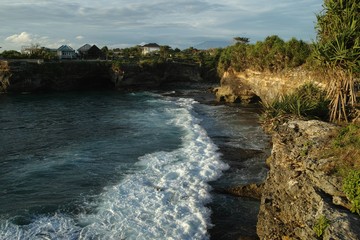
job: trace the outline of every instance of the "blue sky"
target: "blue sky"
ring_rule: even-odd
[[[247,36],[253,42],[261,40],[270,35],[277,35],[286,40],[294,37],[307,41],[315,40],[316,34],[314,27],[316,20],[315,14],[321,12],[323,0],[304,0],[300,1],[290,0],[177,0],[170,1],[160,0],[61,0],[0,0],[0,45],[2,51],[11,49],[20,50],[23,45],[39,44],[43,46],[56,48],[64,44],[68,44],[76,49],[86,43],[95,44],[100,47],[105,46],[112,47],[128,47],[143,43],[155,42],[173,47],[185,48],[196,45],[205,41],[230,41],[237,36]]]

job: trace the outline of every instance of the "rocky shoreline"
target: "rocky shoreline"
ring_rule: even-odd
[[[326,155],[328,143],[332,141],[339,127],[335,125],[315,120],[309,121],[287,119],[289,120],[278,122],[269,122],[262,126],[271,134],[273,147],[270,158],[266,160],[269,170],[266,180],[263,184],[252,184],[225,190],[231,194],[246,197],[260,198],[261,202],[258,215],[257,234],[260,239],[360,239],[360,216],[350,212],[350,204],[342,190],[342,184],[341,177],[330,172],[338,159]],[[304,72],[283,73],[283,77],[261,73],[240,73],[230,72],[224,74],[221,87],[214,89],[218,100],[233,102],[237,100],[243,101],[260,95],[261,99],[271,100],[278,94],[291,92],[302,83],[311,81],[311,75]],[[298,76],[297,81],[288,81]],[[314,82],[321,87],[321,82]]]

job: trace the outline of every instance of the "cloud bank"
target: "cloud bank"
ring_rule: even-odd
[[[0,47],[19,49],[21,44],[37,41],[41,44],[54,45],[60,43],[65,43],[77,47],[85,43],[112,46],[131,46],[144,42],[155,42],[181,48],[193,46],[203,41],[218,40],[224,40],[231,41],[233,37],[241,35],[249,37],[254,41],[263,39],[269,35],[275,34],[287,39],[293,36],[307,41],[315,38],[314,24],[316,15],[321,9],[322,0],[305,0],[301,1],[279,0],[258,0],[254,1],[242,0],[225,0],[221,1],[207,0],[181,0],[175,1],[155,0],[151,1],[135,0],[101,0],[97,1],[69,0],[60,1],[52,0],[2,0],[0,11],[0,20],[3,24],[0,34]]]

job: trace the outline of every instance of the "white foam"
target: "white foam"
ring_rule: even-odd
[[[192,110],[193,106],[196,102],[191,99],[180,99],[175,102],[173,107],[165,109],[174,115],[174,119],[166,123],[175,125],[181,128],[184,134],[181,148],[170,152],[161,151],[145,155],[140,158],[138,164],[143,169],[126,177],[119,184],[105,188],[103,193],[99,197],[99,203],[95,213],[88,215],[81,215],[76,221],[65,216],[55,216],[51,218],[42,217],[23,229],[7,222],[7,227],[1,226],[0,233],[6,236],[15,235],[5,239],[30,239],[37,234],[45,237],[38,239],[208,239],[207,229],[210,225],[210,210],[204,206],[211,200],[209,195],[210,187],[207,182],[215,180],[228,166],[219,160],[218,150],[199,123]],[[54,238],[52,233],[59,234]]]
[[[118,185],[109,188],[101,195],[102,201],[97,213],[91,216],[86,216],[81,220],[92,224],[85,227],[87,236],[101,232],[106,239],[113,239],[117,237],[129,239],[208,239],[207,229],[210,225],[210,211],[204,205],[210,201],[208,181],[215,180],[227,166],[219,160],[219,155],[216,147],[207,135],[205,130],[199,125],[199,120],[193,116],[192,107],[195,102],[190,99],[181,99],[176,103],[179,107],[168,109],[177,117],[167,124],[174,124],[182,128],[184,132],[183,144],[181,148],[171,152],[158,152],[142,156],[138,164],[145,169],[135,174],[130,175]]]

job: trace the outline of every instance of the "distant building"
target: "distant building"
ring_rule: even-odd
[[[81,59],[103,59],[105,58],[105,54],[95,45],[92,46],[88,44],[85,44],[85,45],[81,47],[77,50]]]
[[[87,56],[88,51],[91,47],[91,45],[87,44],[84,45],[78,49],[77,49],[79,56],[81,59],[85,59],[86,54]]]
[[[150,44],[146,44],[142,46],[142,54],[144,55],[155,52],[160,51],[160,46],[158,44],[154,43],[148,43]]]
[[[76,54],[74,49],[67,45],[63,45],[57,49],[57,55],[59,59],[76,59]]]

